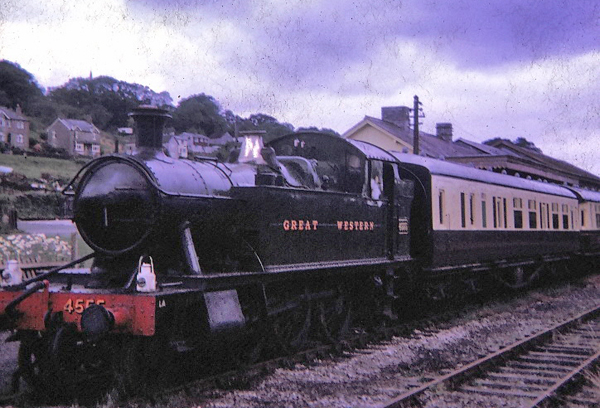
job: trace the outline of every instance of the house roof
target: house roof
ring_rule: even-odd
[[[424,132],[419,132],[419,142],[421,155],[441,159],[458,156],[475,156],[485,154],[480,150],[466,144],[450,141],[446,141],[434,135]],[[389,135],[400,140],[404,144],[413,145],[413,137],[411,132],[406,130],[401,127],[389,122],[369,116],[366,116],[360,123],[344,134],[345,137],[364,126],[369,125],[375,126]]]
[[[0,113],[1,113],[7,118],[11,120],[17,120],[28,121],[28,119],[24,116],[6,107],[0,106]]]
[[[69,130],[74,131],[86,132],[95,133],[99,133],[98,129],[92,124],[88,122],[83,120],[69,119],[59,119]]]
[[[163,136],[162,140],[163,144],[169,143],[172,141],[173,141],[178,145],[186,145],[185,139],[180,136],[181,135],[177,136],[171,134],[167,135],[163,135]]]

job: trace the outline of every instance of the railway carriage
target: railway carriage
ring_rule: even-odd
[[[579,222],[581,246],[581,251],[585,254],[597,254],[600,250],[600,192],[581,189],[573,187],[569,187],[576,195],[579,200]]]
[[[579,248],[579,221],[577,196],[570,190],[561,186],[508,176],[427,158],[404,154],[395,154],[399,161],[401,176],[416,180],[415,199],[411,216],[411,254],[425,270],[432,272],[469,270],[473,271],[492,270],[502,267],[521,275],[529,265],[551,264],[568,260]]]

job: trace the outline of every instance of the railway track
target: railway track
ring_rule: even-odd
[[[588,406],[598,406],[599,401],[584,395],[571,397],[567,394],[568,390],[582,379],[585,372],[600,362],[600,305],[532,337],[521,340],[477,361],[406,392],[378,406],[378,408],[394,408],[424,406],[433,399],[441,403],[445,393],[451,390],[453,400],[462,394],[466,400],[478,395],[483,399],[487,396],[502,398],[513,402],[509,406],[518,401],[518,406],[531,408],[548,406],[559,401]]]

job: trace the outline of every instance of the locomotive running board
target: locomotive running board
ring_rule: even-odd
[[[286,264],[280,265],[266,266],[265,271],[270,273],[277,272],[308,271],[318,269],[334,269],[352,267],[387,265],[402,262],[406,262],[413,259],[409,256],[403,256],[401,257],[397,257],[392,260],[385,258],[376,258],[336,261],[314,262],[308,263]]]

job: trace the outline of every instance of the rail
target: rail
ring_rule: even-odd
[[[427,392],[439,389],[449,389],[471,394],[492,395],[525,399],[526,403],[519,405],[527,408],[544,407],[557,397],[566,387],[581,377],[582,373],[600,360],[600,318],[600,305],[534,336],[517,342],[474,362],[400,395],[378,406],[378,408],[395,408],[421,406],[422,400]],[[577,338],[577,342],[570,342],[569,335]],[[470,380],[474,380],[474,385],[462,385]],[[499,372],[492,373],[491,369],[501,368]],[[562,332],[564,339],[559,338]]]

